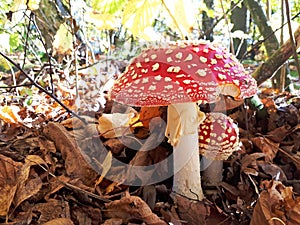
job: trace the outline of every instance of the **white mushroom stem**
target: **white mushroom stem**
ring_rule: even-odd
[[[205,118],[205,114],[199,110],[195,103],[180,103],[178,104],[170,105],[168,108],[168,119],[166,131],[166,135],[169,139],[169,141],[173,147],[174,168],[173,191],[176,193],[191,199],[202,200],[204,197],[201,185],[199,152],[198,137],[198,126]]]

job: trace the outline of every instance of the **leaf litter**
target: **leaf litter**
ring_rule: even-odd
[[[146,109],[126,107],[109,101],[106,97],[106,105],[98,114],[82,113],[88,125],[75,118],[71,118],[56,104],[42,94],[39,98],[41,103],[27,107],[21,104],[11,102],[1,108],[0,113],[1,122],[0,147],[0,224],[117,224],[172,224],[177,225],[192,224],[249,224],[254,225],[300,224],[300,197],[300,155],[299,151],[300,141],[300,98],[286,93],[277,94],[263,89],[259,96],[263,110],[237,102],[227,99],[226,104],[229,116],[237,122],[240,130],[241,149],[224,162],[223,181],[212,191],[204,188],[206,199],[202,202],[192,201],[171,193],[172,177],[150,185],[143,183],[145,177],[159,176],[172,170],[171,162],[162,168],[153,167],[146,171],[130,171],[125,165],[138,166],[154,165],[166,159],[172,154],[172,149],[164,138],[158,146],[152,143],[161,135],[152,130],[160,122],[152,118],[166,118],[166,111],[165,107]],[[125,182],[132,180],[137,182],[139,186],[130,186]],[[76,104],[70,99],[64,102],[71,108]],[[72,91],[60,88],[60,93],[68,92],[67,97]],[[135,151],[144,148],[151,148],[151,151]],[[112,114],[112,104],[118,113]],[[217,104],[215,110],[221,110]]]

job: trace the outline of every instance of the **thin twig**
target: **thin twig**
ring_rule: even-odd
[[[246,52],[244,54],[241,58],[242,61],[254,48],[258,47],[268,39],[275,33],[279,30],[283,28],[288,22],[286,22],[276,29],[265,38],[256,42],[257,43],[253,44],[252,48],[250,49]],[[300,14],[300,13],[299,11],[296,15],[291,18],[291,20],[293,20],[299,16]]]
[[[11,63],[18,69],[19,69],[22,74],[26,76],[29,81],[40,90],[45,93],[53,99],[60,105],[69,113],[81,120],[84,124],[87,124],[86,120],[78,115],[78,114],[70,109],[65,105],[52,93],[51,93],[45,89],[33,80],[18,64],[12,60],[7,56],[1,52],[0,53],[1,57],[2,56]]]
[[[24,49],[24,56],[22,68],[24,68],[25,64],[26,64],[27,50],[29,36],[31,23],[32,19],[31,20],[32,16],[32,12],[29,17],[29,21],[27,27],[25,42]],[[26,13],[25,11],[24,13]]]
[[[217,19],[215,23],[213,23],[213,24],[210,28],[210,29],[205,32],[204,35],[205,36],[206,36],[213,31],[213,30],[218,24],[220,22],[227,16],[225,15],[229,15],[230,12],[235,9],[238,4],[244,0],[240,0],[237,2],[229,9],[224,13],[223,14],[218,20]]]
[[[50,72],[49,72],[51,87],[52,95],[54,92],[54,88],[53,83],[54,85],[53,79],[51,58],[52,58],[48,52],[47,47],[44,41],[43,40],[42,34],[40,30],[39,29],[39,28],[36,23],[35,14],[33,14],[32,21],[39,35],[39,39],[41,42],[43,46],[48,59],[49,69]]]
[[[20,84],[20,85],[6,86],[0,86],[0,89],[12,89],[20,87],[28,87],[32,85],[33,84]]]
[[[229,15],[225,13],[224,5],[223,4],[223,0],[220,0],[220,2],[221,6],[225,21],[226,24],[229,37],[229,44],[232,54],[235,55],[234,49],[232,36],[231,35],[231,31],[229,25],[228,17],[226,16]]]
[[[290,10],[289,5],[289,1],[287,0],[285,0],[285,4],[286,10],[287,22],[289,31],[290,39],[292,44],[291,48],[292,47],[293,54],[295,61],[296,66],[298,73],[299,79],[300,77],[300,66],[298,57],[297,52],[295,40],[292,29],[291,24]]]
[[[170,10],[165,3],[164,0],[161,0],[162,3],[165,8],[173,21],[178,30],[180,34],[182,39],[184,39],[184,35],[180,28],[179,24],[178,24],[176,19],[172,14]]]
[[[66,187],[72,190],[76,190],[85,194],[86,194],[91,197],[99,200],[105,202],[111,202],[111,200],[109,199],[100,197],[100,196],[93,193],[85,190],[69,183],[61,180],[54,174],[50,172],[46,164],[46,167],[37,162],[36,162],[33,160],[26,158],[27,160],[36,164],[37,165],[46,172],[52,177],[54,178]],[[10,165],[14,166],[16,165],[14,165],[8,161],[4,160],[6,159],[0,159],[6,162],[10,164]],[[18,156],[21,156],[24,160],[25,158],[25,157],[21,155]]]

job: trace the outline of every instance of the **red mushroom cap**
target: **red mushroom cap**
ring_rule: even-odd
[[[116,101],[125,104],[136,106],[157,106],[188,102],[212,103],[217,101],[220,94],[229,95],[237,99],[241,99],[249,97],[255,94],[257,87],[256,82],[251,76],[247,74],[243,67],[232,54],[229,53],[226,48],[221,47],[207,41],[189,41],[173,43],[167,47],[163,47],[148,49],[133,59],[132,63],[127,67],[125,71],[116,81],[111,94],[111,98]]]
[[[237,126],[231,118],[222,113],[206,113],[206,119],[200,124],[199,129],[199,145],[200,153],[208,158],[216,160],[225,160],[235,151],[239,150],[239,131]]]

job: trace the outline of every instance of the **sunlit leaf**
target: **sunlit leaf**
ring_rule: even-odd
[[[29,0],[27,4],[29,9],[32,10],[37,10],[39,7],[40,0]]]
[[[166,15],[166,22],[168,26],[174,30],[176,30],[182,37],[188,35],[196,20],[195,2],[192,1],[194,0],[184,0],[186,1],[180,0],[164,0],[164,15]]]
[[[138,36],[143,33],[146,28],[151,26],[155,18],[158,14],[160,9],[161,3],[161,1],[157,0],[131,0],[126,6],[124,10],[122,24],[123,22],[124,27],[131,31],[134,36]]]
[[[20,110],[21,109],[17,106],[11,105],[13,106],[5,106],[0,108],[0,119],[8,123],[13,124],[21,123],[22,121],[18,113]]]
[[[89,22],[93,23],[98,29],[103,30],[110,30],[115,29],[117,24],[117,20],[115,16],[110,14],[102,14],[95,12],[88,12],[90,13],[86,13],[86,20]]]
[[[5,59],[1,57],[0,60],[0,68],[4,70],[4,71],[8,71],[10,68],[8,63],[6,59],[5,61]]]
[[[20,45],[21,41],[21,40],[18,33],[12,33],[9,37],[9,41],[10,51],[13,51],[14,50]]]
[[[127,1],[128,0],[93,0],[91,3],[93,9],[97,11],[101,11],[103,13],[114,14],[117,12],[122,10],[124,5]]]
[[[26,6],[26,4],[27,0],[16,0],[14,1],[13,2],[13,3],[11,7],[11,11],[15,12],[19,10],[21,6]]]
[[[64,24],[61,24],[54,38],[53,45],[54,54],[61,54],[63,55],[68,53],[72,51],[73,47],[72,40],[73,40],[72,35],[68,28],[68,26],[65,22]]]
[[[104,178],[111,167],[112,163],[112,153],[113,152],[109,151],[106,156],[103,162],[104,163],[96,162],[102,165],[101,166],[103,169],[101,173],[101,175],[98,180],[97,179],[96,185],[100,184]]]

